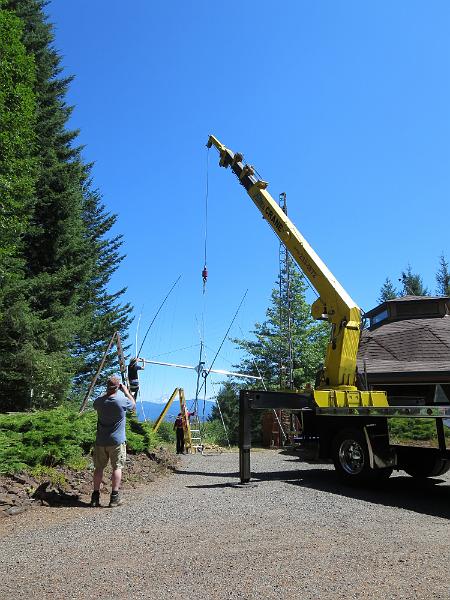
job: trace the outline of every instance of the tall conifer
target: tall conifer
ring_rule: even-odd
[[[35,152],[37,167],[32,208],[21,252],[28,298],[28,319],[22,325],[20,348],[23,360],[11,365],[10,375],[23,382],[21,407],[55,405],[67,397],[73,378],[91,371],[100,351],[115,329],[127,328],[130,306],[121,306],[120,300],[124,290],[109,294],[107,287],[110,278],[120,262],[120,238],[107,239],[116,217],[107,213],[90,181],[90,166],[83,163],[80,148],[76,143],[78,132],[67,128],[72,108],[66,104],[65,97],[72,77],[63,77],[60,57],[53,46],[53,32],[44,12],[45,2],[41,0],[3,0],[3,8],[12,12],[23,21],[23,43],[27,52],[34,57],[36,72],[34,91],[36,101]]]
[[[397,297],[398,293],[393,284],[390,278],[387,277],[381,288],[380,295],[377,302],[381,303],[393,299]]]
[[[91,165],[86,166],[86,176],[84,188],[83,218],[87,240],[87,259],[94,265],[87,283],[83,289],[80,306],[81,326],[76,341],[74,351],[79,360],[76,379],[76,388],[82,390],[86,383],[85,378],[93,375],[104,351],[105,347],[113,332],[117,330],[123,335],[127,330],[130,323],[130,315],[132,308],[130,304],[122,304],[121,299],[126,290],[125,287],[111,293],[108,289],[108,283],[123,259],[121,252],[122,236],[118,235],[108,239],[108,235],[117,220],[117,216],[108,212],[102,200],[100,192],[93,188],[93,183],[90,177]],[[106,363],[104,373],[118,369],[113,354]]]
[[[44,2],[37,0],[7,0],[6,5],[20,17],[24,24],[23,44],[34,57],[36,68],[35,94],[36,98],[36,140],[37,176],[33,208],[23,250],[30,293],[29,300],[33,316],[30,339],[22,346],[27,356],[26,367],[21,365],[23,378],[28,379],[33,406],[55,405],[66,397],[74,372],[74,362],[70,352],[70,345],[79,327],[77,311],[79,288],[85,282],[91,265],[85,263],[84,235],[82,217],[82,187],[83,168],[80,158],[80,149],[72,145],[78,132],[67,130],[66,124],[71,112],[64,99],[70,79],[61,77],[60,57],[52,46],[53,34],[43,12]]]
[[[233,341],[248,354],[238,367],[241,371],[257,375],[259,371],[264,378],[268,389],[279,389],[281,381],[286,381],[285,373],[280,372],[280,367],[285,367],[289,364],[288,328],[287,311],[291,312],[291,331],[293,351],[293,365],[294,387],[299,388],[308,383],[313,383],[318,369],[324,358],[325,350],[329,335],[329,327],[327,323],[315,321],[311,315],[311,308],[305,297],[307,286],[304,276],[291,267],[290,278],[290,299],[288,308],[286,298],[280,294],[280,285],[274,288],[271,295],[271,302],[266,312],[266,320],[262,323],[255,323],[252,340],[237,339]],[[280,277],[285,278],[286,273],[282,273]]]
[[[413,273],[410,265],[408,265],[406,271],[402,271],[401,277],[399,280],[402,284],[402,288],[401,295],[404,296],[410,295],[415,296],[428,296],[428,289],[424,286],[422,278],[419,274]]]
[[[436,275],[436,280],[437,284],[436,293],[441,296],[450,296],[450,277],[449,266],[443,254],[440,256],[439,269]]]
[[[35,98],[34,92],[35,68],[33,57],[28,55],[22,41],[23,24],[12,12],[3,8],[0,2],[0,195],[1,199],[0,226],[0,276],[3,287],[7,279],[19,265],[17,257],[26,228],[33,201],[36,171],[34,158]]]
[[[1,198],[0,223],[0,411],[16,410],[30,405],[31,399],[30,388],[27,381],[27,358],[25,349],[32,338],[32,314],[29,303],[30,290],[25,279],[25,262],[23,258],[24,240],[33,206],[36,181],[35,138],[35,64],[32,56],[28,54],[22,41],[23,23],[15,14],[0,3],[0,192]]]

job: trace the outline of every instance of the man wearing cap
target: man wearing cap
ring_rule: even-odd
[[[136,404],[134,398],[126,387],[121,382],[120,378],[116,376],[110,376],[107,381],[106,393],[94,401],[93,406],[98,415],[96,441],[93,453],[94,465],[94,489],[91,499],[91,506],[96,507],[100,506],[100,488],[103,478],[103,470],[111,460],[112,472],[112,488],[109,507],[121,506],[122,501],[119,495],[119,491],[122,475],[122,471],[126,458],[126,412],[135,409]]]

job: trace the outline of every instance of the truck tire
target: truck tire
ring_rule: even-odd
[[[407,456],[402,460],[401,468],[409,475],[415,478],[420,479],[431,477],[437,477],[446,473],[450,468],[450,460],[432,455],[428,456],[425,453],[420,455],[414,455],[411,459]]]
[[[355,484],[368,483],[379,483],[389,478],[392,472],[392,468],[376,469],[370,468],[370,461],[369,452],[365,435],[363,431],[358,429],[347,429],[337,434],[333,440],[332,445],[332,456],[335,468],[340,478],[347,483]]]

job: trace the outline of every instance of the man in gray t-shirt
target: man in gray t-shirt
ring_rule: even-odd
[[[104,469],[110,460],[112,468],[112,489],[109,507],[115,507],[123,504],[118,494],[122,476],[122,471],[126,458],[126,412],[135,409],[135,399],[117,376],[112,376],[107,381],[106,394],[94,400],[93,406],[98,415],[96,441],[93,453],[94,465],[94,489],[91,499],[91,506],[100,507],[100,490]]]

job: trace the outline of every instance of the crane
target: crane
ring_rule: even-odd
[[[312,306],[311,313],[314,318],[326,320],[331,324],[331,333],[326,352],[323,371],[313,393],[315,402],[319,406],[388,406],[386,395],[383,391],[359,391],[356,384],[357,374],[357,357],[361,328],[361,310],[334,276],[268,191],[268,183],[258,178],[253,167],[245,163],[242,154],[234,152],[225,146],[214,136],[210,135],[207,144],[208,149],[213,146],[219,151],[220,157],[219,165],[225,168],[230,167],[254,203],[280,240],[287,248],[319,296]]]

